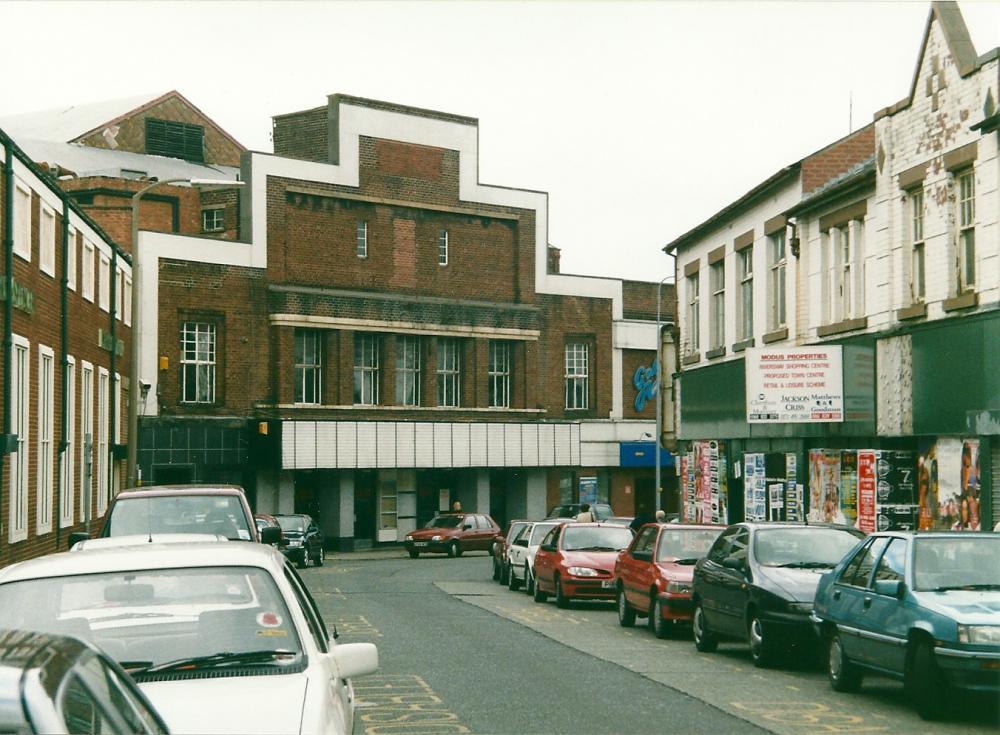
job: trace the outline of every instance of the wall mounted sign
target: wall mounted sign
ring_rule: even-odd
[[[825,346],[781,349],[753,348],[746,350],[746,394],[748,423],[789,423],[844,422],[843,371],[841,346]]]
[[[33,314],[35,296],[33,292],[27,287],[20,283],[15,278],[12,289],[13,295],[12,303],[13,307],[29,314]],[[7,297],[6,290],[6,278],[0,278],[0,301],[5,301]]]
[[[114,349],[116,356],[124,356],[124,341],[119,338],[112,338],[111,334],[103,331],[103,329],[98,329],[98,345],[107,352],[111,352]]]
[[[633,384],[637,391],[634,402],[635,410],[640,413],[643,412],[648,401],[653,399],[657,395],[658,375],[658,364],[655,358],[649,367],[639,366],[636,370],[633,377]]]

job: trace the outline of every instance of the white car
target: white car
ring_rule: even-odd
[[[216,541],[172,543],[140,536],[135,546],[124,542],[41,557],[0,569],[0,620],[5,627],[72,635],[95,643],[129,672],[174,733],[352,733],[354,716],[354,695],[350,678],[374,673],[378,666],[378,651],[372,643],[339,644],[329,635],[310,593],[282,554],[270,546]]]
[[[534,581],[533,572],[535,555],[542,540],[552,528],[567,522],[567,518],[529,523],[515,536],[508,551],[509,566],[508,583],[508,588],[512,590],[518,590],[523,584],[528,594],[533,594],[534,588]]]

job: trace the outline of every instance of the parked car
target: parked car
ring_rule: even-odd
[[[864,673],[873,672],[903,680],[916,710],[927,720],[944,716],[953,688],[998,698],[1000,694],[1000,538],[997,534],[885,532],[871,535],[819,582],[812,619],[828,650],[828,673],[831,686],[838,691],[856,691],[861,686]]]
[[[551,593],[558,607],[565,609],[573,598],[594,599],[613,599],[615,595],[614,566],[619,552],[630,544],[633,538],[631,530],[619,525],[595,523],[566,523],[551,530],[539,546],[534,562],[534,601],[543,603]]]
[[[141,534],[173,534],[177,533],[218,534],[233,540],[253,541],[274,544],[281,535],[277,530],[265,530],[263,538],[259,533],[242,487],[230,485],[162,485],[122,490],[111,500],[99,537]],[[85,532],[75,532],[69,535],[69,546],[89,537]]]
[[[513,520],[509,522],[507,532],[496,540],[493,547],[493,579],[505,586],[508,582],[509,576],[509,570],[507,557],[509,547],[513,539],[517,534],[529,521],[523,520]]]
[[[412,558],[417,558],[422,552],[446,553],[451,557],[459,557],[466,551],[481,550],[490,551],[495,541],[503,535],[498,524],[489,515],[468,513],[440,513],[431,519],[423,528],[407,534],[404,539],[404,547]]]
[[[601,519],[601,522],[609,524],[618,525],[629,527],[634,520],[634,516],[609,516],[609,517]]]
[[[814,642],[809,617],[821,573],[835,567],[864,534],[848,526],[747,522],[729,526],[718,538],[705,557],[696,562],[693,578],[693,630],[695,645],[702,652],[714,651],[721,638],[749,641],[752,661],[758,668],[770,665],[781,647],[788,644]]]
[[[517,591],[523,584],[528,594],[533,594],[534,588],[533,565],[538,548],[545,536],[555,527],[568,521],[564,519],[533,522],[522,529],[514,539],[508,551],[507,576],[509,589]]]
[[[278,528],[280,536],[277,540],[269,544],[280,550],[286,543],[280,529],[280,526],[274,516],[269,514],[255,513],[254,519],[258,532],[258,536],[263,536],[263,532],[265,528]]]
[[[670,523],[656,523],[643,526],[629,547],[619,554],[614,567],[619,623],[625,627],[634,626],[637,615],[647,618],[650,627],[659,638],[667,637],[673,623],[690,622],[692,614],[691,595],[694,564],[706,554],[725,526],[697,525],[682,525]]]
[[[150,543],[140,535],[135,546],[117,545],[38,557],[0,570],[0,605],[6,625],[46,633],[75,635],[101,648],[131,674],[173,733],[351,733],[354,716],[353,677],[373,673],[378,667],[378,651],[372,643],[337,644],[327,631],[322,617],[303,582],[283,555],[267,545],[228,542]]]
[[[168,732],[166,724],[146,697],[121,667],[93,646],[74,637],[17,630],[0,630],[0,733],[32,733],[60,734],[73,733],[131,733],[156,734]]]
[[[310,562],[318,566],[322,566],[325,560],[324,535],[312,518],[305,514],[278,514],[274,516],[287,543],[281,547],[281,551],[300,568],[306,568]]]
[[[580,513],[581,503],[569,503],[555,506],[548,513],[547,518],[559,518],[574,519],[576,515]],[[606,503],[591,503],[590,510],[595,516],[596,520],[601,521],[614,515],[611,506]]]

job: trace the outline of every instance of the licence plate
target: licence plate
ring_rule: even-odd
[[[427,547],[429,543],[430,542],[422,541],[416,541],[418,542],[414,542],[414,546],[417,547]]]
[[[602,589],[612,589],[614,586],[614,580],[602,580],[601,585]]]

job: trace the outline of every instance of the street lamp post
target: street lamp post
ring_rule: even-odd
[[[139,207],[142,196],[154,188],[165,185],[183,183],[196,187],[219,188],[229,188],[243,186],[242,181],[201,179],[185,177],[154,181],[132,194],[131,209],[132,275],[131,310],[132,323],[129,378],[129,399],[127,469],[127,487],[136,487],[139,481],[137,466],[138,431],[138,406],[141,390],[139,365],[141,352],[141,263],[139,243]]]
[[[658,283],[657,298],[656,359],[656,425],[655,448],[655,510],[661,510],[661,455],[662,433],[662,393],[661,389],[663,382],[661,373],[662,365],[662,328],[661,317],[662,287],[665,281],[672,276],[667,275]]]

